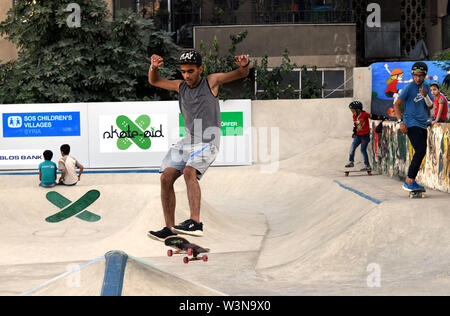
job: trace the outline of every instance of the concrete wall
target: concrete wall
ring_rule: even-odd
[[[404,179],[406,177],[410,163],[414,154],[414,150],[407,136],[400,132],[398,124],[391,122],[384,122],[382,134],[378,134],[374,132],[375,126],[379,123],[374,121],[372,124],[372,141],[369,147],[369,151],[373,162],[373,168],[379,172],[394,178]],[[450,186],[449,182],[450,176],[450,124],[439,124],[428,130],[428,140],[427,153],[417,177],[417,182],[429,188],[450,193]]]
[[[365,111],[370,113],[371,109],[372,89],[372,71],[370,67],[357,67],[359,68],[354,68],[353,73],[353,96],[354,100],[362,101],[363,107]]]
[[[437,0],[437,24],[431,23],[427,24],[427,40],[426,42],[429,53],[430,58],[443,49],[442,44],[442,17],[447,16],[447,10],[448,0]]]
[[[254,147],[253,158],[255,163],[267,163],[269,155],[282,161],[309,151],[315,146],[323,143],[327,140],[333,138],[340,138],[351,139],[353,122],[351,113],[348,109],[348,104],[353,100],[350,98],[338,98],[334,99],[312,99],[290,100],[252,100],[252,112],[253,142]],[[343,155],[347,156],[347,144]]]
[[[17,58],[17,50],[14,44],[1,37],[0,38],[0,59],[2,62],[6,62],[11,60]],[[1,22],[5,20],[7,16],[7,13],[12,6],[12,0],[2,0],[0,4],[0,20]]]

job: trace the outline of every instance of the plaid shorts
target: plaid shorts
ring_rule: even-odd
[[[200,180],[207,170],[215,160],[218,154],[218,148],[213,144],[209,143],[187,144],[181,141],[172,146],[163,160],[159,172],[162,173],[167,168],[173,168],[179,170],[182,174],[185,167],[189,166],[197,170],[197,179]]]

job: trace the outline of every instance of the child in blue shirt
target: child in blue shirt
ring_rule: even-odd
[[[422,161],[426,154],[427,144],[427,130],[429,115],[429,110],[433,108],[433,101],[429,85],[424,82],[428,69],[427,65],[422,62],[416,62],[411,69],[414,81],[407,85],[400,94],[394,104],[395,114],[398,120],[399,128],[402,133],[407,135],[415,151],[413,158],[409,167],[407,176],[402,188],[408,191],[422,190],[425,191],[424,187],[420,186],[415,180],[420,168]],[[404,103],[404,112],[403,117],[399,107],[402,102]]]
[[[44,187],[52,187],[56,185],[56,177],[57,167],[55,163],[51,161],[53,155],[52,151],[48,150],[45,150],[43,154],[45,161],[40,164],[38,168],[39,170],[39,178],[40,182],[39,186]]]

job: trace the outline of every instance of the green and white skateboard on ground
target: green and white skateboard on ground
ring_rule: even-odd
[[[97,190],[90,190],[80,198],[76,201],[74,203],[57,192],[53,191],[47,193],[46,197],[48,201],[49,201],[56,206],[61,209],[61,211],[53,215],[46,218],[45,220],[50,223],[57,223],[76,215],[76,217],[82,220],[90,222],[95,222],[101,219],[100,216],[85,210],[88,207],[98,199],[101,193]]]

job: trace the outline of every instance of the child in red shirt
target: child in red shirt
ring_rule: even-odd
[[[367,152],[367,148],[370,141],[370,127],[369,118],[376,119],[385,119],[385,117],[370,114],[362,110],[363,107],[361,102],[357,101],[354,101],[349,104],[349,107],[353,114],[354,128],[353,132],[353,136],[354,140],[350,149],[349,162],[345,167],[350,168],[354,167],[354,157],[356,149],[361,144],[361,152],[364,158],[365,167],[360,170],[363,171],[371,171],[371,168]]]
[[[435,112],[432,119],[432,125],[435,125],[437,123],[443,123],[447,120],[448,108],[448,102],[446,97],[441,93],[440,92],[440,88],[439,83],[435,82],[433,82],[430,86],[431,93],[433,94],[434,98]]]

